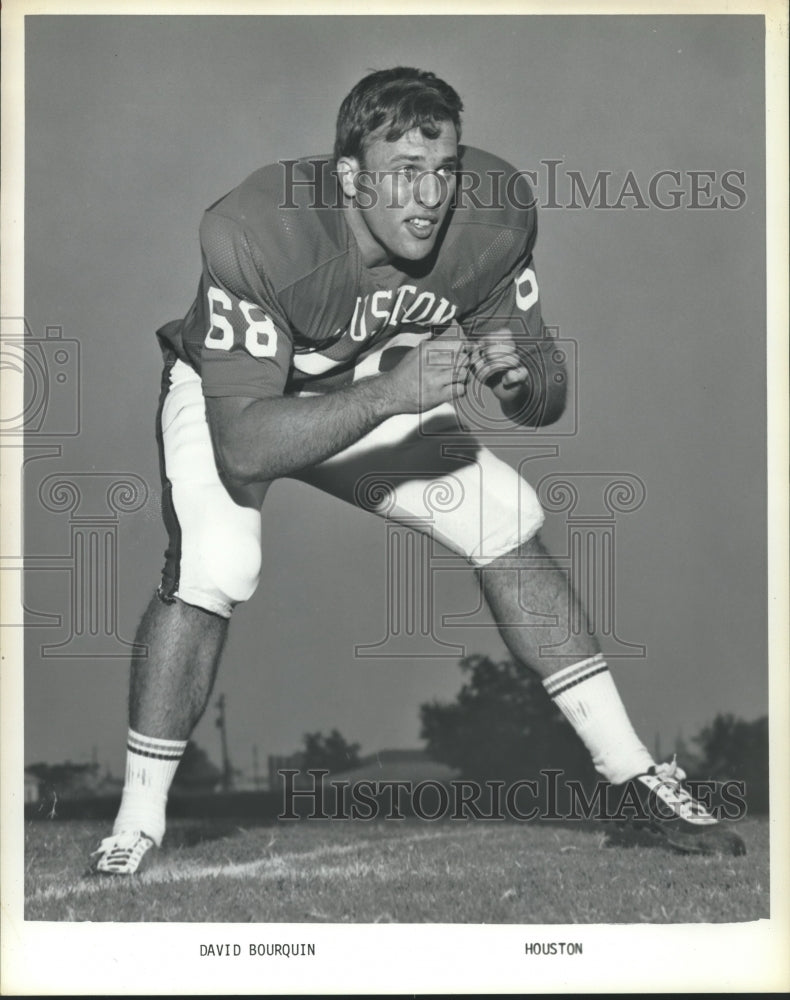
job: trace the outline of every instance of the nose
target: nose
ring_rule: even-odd
[[[415,183],[415,200],[425,208],[435,208],[441,203],[447,192],[447,184],[443,177],[433,171],[425,171],[418,176]]]

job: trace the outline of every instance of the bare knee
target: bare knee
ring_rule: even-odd
[[[553,564],[550,554],[542,542],[540,534],[537,532],[520,542],[485,565],[475,567],[476,576],[482,581],[486,580],[500,572],[506,572],[511,576],[514,570],[540,567],[542,562],[546,568]]]

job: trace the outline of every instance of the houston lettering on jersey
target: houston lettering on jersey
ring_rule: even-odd
[[[450,322],[457,314],[458,306],[430,291],[418,292],[416,285],[404,284],[395,289],[383,289],[357,298],[351,322],[347,332],[353,341],[362,342],[379,333],[386,327],[396,328],[401,325],[438,326]]]
[[[383,289],[357,297],[353,314],[349,325],[345,330],[339,329],[330,347],[301,353],[297,351],[293,359],[294,368],[305,375],[312,376],[320,375],[347,362],[359,353],[361,345],[368,343],[375,337],[386,338],[405,325],[430,328],[444,326],[454,319],[459,306],[428,290],[418,291],[417,286],[406,283],[392,289]]]

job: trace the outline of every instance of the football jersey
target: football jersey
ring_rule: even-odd
[[[417,330],[436,334],[453,322],[460,324],[469,338],[506,327],[520,337],[543,337],[537,283],[531,257],[538,229],[532,193],[523,175],[503,160],[473,147],[460,147],[461,163],[457,193],[430,254],[422,261],[403,261],[367,268],[348,224],[330,156],[278,163],[261,168],[205,211],[200,228],[202,273],[196,298],[186,316],[157,331],[164,351],[171,350],[200,374],[205,395],[257,397],[329,391],[393,366],[406,348],[386,350],[386,341],[402,331]],[[361,361],[375,358],[375,370]]]

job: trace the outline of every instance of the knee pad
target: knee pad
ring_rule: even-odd
[[[181,524],[180,571],[174,595],[185,602],[227,618],[231,615],[234,606],[249,599],[257,589],[261,566],[260,516],[257,510],[236,505],[223,490],[219,489],[191,524],[188,516]]]
[[[533,487],[519,475],[514,498],[512,490],[499,495],[494,516],[487,519],[486,528],[479,547],[469,555],[469,560],[475,567],[483,567],[514,550],[537,534],[544,523],[545,515],[541,504]]]

